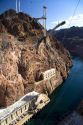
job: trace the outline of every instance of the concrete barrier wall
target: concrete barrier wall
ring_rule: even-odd
[[[56,69],[52,68],[52,69],[46,71],[42,73],[43,77],[43,80],[50,79],[52,77],[56,74]]]
[[[29,108],[29,102],[25,104],[18,109],[7,116],[7,118],[3,119],[5,120],[0,121],[0,125],[8,125],[13,122],[13,121],[17,119],[21,116],[23,115],[21,114],[24,114]]]
[[[34,91],[38,92],[39,93],[44,93],[49,95],[50,94],[63,82],[62,78],[59,72],[56,72],[56,70],[52,70],[52,72],[49,71],[44,73],[44,80],[37,82],[34,84]]]

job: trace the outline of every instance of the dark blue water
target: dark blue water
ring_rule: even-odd
[[[50,97],[51,101],[44,109],[35,116],[34,115],[33,119],[28,122],[27,125],[55,125],[57,122],[58,121],[65,115],[63,114],[66,114],[75,109],[80,102],[83,98],[83,60],[80,58],[74,58],[73,61],[73,66],[70,71],[70,74],[66,80],[61,86],[57,88]]]

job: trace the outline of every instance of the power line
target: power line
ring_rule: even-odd
[[[77,4],[74,10],[73,14],[69,23],[68,26],[69,27],[72,21],[74,16],[75,16],[75,14],[80,2],[80,0],[78,0]],[[62,40],[62,42],[64,42],[64,38],[65,39],[67,35],[67,30],[64,34],[64,36]]]
[[[70,22],[68,26],[70,26],[71,23],[75,14],[77,9],[80,2],[80,0],[78,0],[77,4],[75,8],[72,16]]]

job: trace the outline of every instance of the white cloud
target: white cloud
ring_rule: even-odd
[[[57,29],[65,28],[68,28],[72,26],[80,26],[78,27],[83,26],[83,14],[78,14],[80,15],[76,15],[72,17],[70,17],[64,21],[66,21],[66,24]],[[57,25],[59,23],[63,21],[63,20],[58,21],[60,22],[56,21],[51,22],[52,26],[53,27]]]

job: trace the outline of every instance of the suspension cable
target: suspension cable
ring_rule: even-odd
[[[69,27],[71,23],[75,14],[80,2],[80,0],[78,0],[77,4],[74,11],[70,21],[69,25]]]
[[[78,0],[77,4],[74,10],[73,14],[69,23],[67,27],[69,27],[71,25],[73,18],[75,15],[75,14],[80,2],[80,0]],[[66,38],[67,34],[67,30],[64,34],[64,36],[62,40],[62,44],[63,43],[65,38]]]

